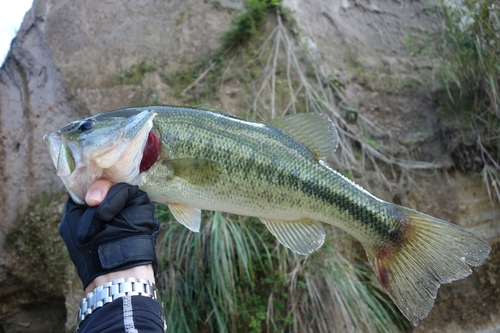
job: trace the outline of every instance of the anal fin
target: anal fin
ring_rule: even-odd
[[[190,230],[195,232],[199,232],[200,228],[201,214],[201,210],[197,208],[190,207],[185,205],[174,203],[167,203],[168,207],[176,220]]]
[[[325,231],[323,225],[319,222],[307,219],[292,221],[283,221],[259,219],[265,224],[269,230],[284,246],[301,255],[306,255],[316,251],[323,245],[325,238]]]

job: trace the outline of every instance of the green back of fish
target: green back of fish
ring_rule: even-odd
[[[338,226],[367,242],[373,239],[374,230],[378,237],[389,237],[396,227],[395,222],[388,217],[386,204],[375,198],[319,160],[314,143],[308,146],[300,140],[277,127],[281,123],[263,124],[246,121],[227,114],[191,108],[159,107],[154,110],[158,113],[154,121],[154,129],[163,143],[161,155],[162,165],[150,171],[154,176],[148,178],[147,191],[154,200],[164,202],[174,202],[210,210],[219,210],[239,214],[256,216],[265,220],[292,221],[307,219],[318,220]]]

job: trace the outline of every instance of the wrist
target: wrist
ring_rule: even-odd
[[[145,279],[151,282],[151,283],[155,283],[155,279],[153,267],[151,264],[147,264],[133,267],[118,271],[107,273],[99,276],[94,279],[85,289],[85,294],[92,292],[96,288],[103,285],[107,282],[112,281],[116,279],[122,278],[133,277],[139,279]]]
[[[104,315],[106,317],[104,313],[100,312],[100,319],[93,314],[102,307],[111,305],[111,313],[116,309],[117,301],[123,299],[123,306],[119,306],[125,319],[126,315],[132,315],[132,299],[149,308],[149,313],[156,314],[163,324],[163,331],[166,332],[167,328],[166,321],[164,315],[164,307],[157,289],[154,283],[142,278],[129,277],[125,278],[120,278],[105,282],[103,285],[99,286],[85,296],[81,301],[77,318],[77,332],[80,328],[80,324],[95,326],[95,320],[93,324],[91,319],[90,323],[86,318],[90,316],[101,322]],[[146,301],[150,303],[141,303],[144,297],[148,299],[156,302],[157,306],[151,305],[151,301]],[[142,269],[137,270],[124,270],[124,272],[132,271],[136,273]],[[96,284],[101,282],[96,278]],[[107,273],[106,276],[112,276]]]

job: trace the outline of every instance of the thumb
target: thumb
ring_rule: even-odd
[[[112,186],[113,186],[113,182],[105,179],[98,179],[92,183],[87,191],[85,199],[87,205],[92,207],[97,206],[106,198],[107,194]]]

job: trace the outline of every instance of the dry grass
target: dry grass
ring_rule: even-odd
[[[374,171],[377,178],[382,179],[387,187],[391,188],[399,185],[388,179],[382,169],[398,169],[398,173],[418,169],[438,169],[440,164],[412,160],[407,149],[399,144],[392,136],[378,127],[367,118],[348,106],[348,102],[342,92],[342,87],[336,84],[329,68],[318,59],[317,51],[305,42],[298,43],[291,34],[279,15],[277,15],[275,25],[267,37],[260,42],[259,48],[248,57],[246,50],[241,50],[232,57],[225,68],[220,80],[217,96],[224,96],[224,89],[229,85],[241,85],[239,98],[246,101],[236,106],[246,109],[245,117],[262,121],[299,112],[316,112],[328,115],[337,128],[340,140],[337,152],[329,160],[337,169],[349,172],[358,170],[357,174],[362,175],[369,164]],[[354,124],[340,109],[348,109],[356,118]],[[232,111],[232,104],[226,105],[221,106]],[[399,152],[397,157],[392,153],[395,149]],[[399,179],[395,171],[393,179]]]
[[[404,325],[392,303],[388,302],[366,263],[351,252],[350,241],[338,241],[338,237],[347,237],[340,233],[317,253],[304,258],[290,252],[273,239],[271,243],[249,230],[257,226],[245,226],[247,239],[234,242],[238,232],[236,226],[230,226],[231,232],[224,230],[237,221],[232,217],[216,213],[207,218],[211,226],[203,229],[200,235],[187,236],[186,231],[178,231],[167,238],[162,247],[170,249],[180,246],[190,250],[168,250],[163,257],[170,260],[168,281],[177,280],[168,294],[169,303],[175,297],[169,317],[179,319],[182,325],[174,325],[176,332],[194,329],[187,316],[196,313],[198,325],[207,325],[209,331],[232,331],[244,322],[252,328],[247,331],[260,332],[262,328],[269,332],[398,332]],[[407,170],[437,168],[436,164],[409,160],[386,152],[386,146],[377,147],[367,140],[367,133],[384,139],[386,145],[398,145],[394,140],[366,118],[358,113],[356,123],[348,122],[338,107],[347,104],[340,87],[333,82],[328,70],[315,59],[314,50],[295,40],[279,13],[267,21],[274,22],[265,38],[255,38],[248,48],[241,46],[220,60],[209,62],[200,71],[199,76],[182,90],[182,95],[189,100],[218,100],[223,108],[233,113],[237,110],[246,110],[242,116],[262,121],[294,113],[315,112],[328,115],[338,130],[340,139],[338,151],[329,161],[341,170],[359,170],[359,176],[369,163],[378,178],[383,180],[388,188],[401,186],[386,177],[385,168],[394,170],[393,178],[400,180]],[[185,245],[207,242],[214,246],[220,241],[221,248],[216,257],[207,257],[207,252],[214,253],[207,245]],[[237,305],[244,298],[252,298],[248,294],[259,294],[259,300]],[[237,250],[239,245],[253,249],[247,258]],[[259,255],[257,270],[253,272],[249,265]],[[237,91],[232,98],[227,98],[228,87]],[[184,290],[187,285],[196,295],[179,291]],[[245,280],[249,289],[242,288],[238,283]],[[225,222],[214,228],[214,219]],[[202,305],[202,300],[211,306],[211,311]],[[214,267],[220,267],[220,276],[214,271]],[[187,303],[178,311],[179,302]],[[270,276],[277,281],[268,282]]]
[[[437,83],[445,88],[448,98],[444,108],[448,116],[452,115],[459,119],[460,128],[456,130],[463,137],[475,137],[475,148],[483,166],[482,175],[492,203],[500,199],[500,170],[498,161],[500,160],[500,97],[499,93],[500,79],[500,8],[497,0],[487,0],[483,1],[473,0],[449,0],[439,1],[432,10],[439,19],[442,25],[438,32],[433,36],[426,37],[427,42],[423,44],[431,57],[440,59],[440,65],[436,71],[435,79]]]
[[[352,250],[351,239],[340,232],[328,228],[332,236],[318,252],[306,257],[300,257],[279,244],[260,223],[218,213],[206,215],[200,234],[193,234],[175,222],[170,223],[160,243],[167,266],[163,272],[167,315],[173,332],[231,332],[244,330],[251,333],[264,332],[395,332],[403,330],[405,325],[393,304],[388,302],[364,259],[358,258]],[[404,180],[412,183],[411,171],[417,169],[439,169],[441,164],[411,160],[409,152],[392,137],[350,106],[332,70],[322,62],[314,45],[306,40],[297,41],[276,5],[277,15],[268,15],[264,37],[253,36],[247,45],[240,44],[229,52],[222,52],[199,68],[196,77],[182,86],[179,93],[186,103],[197,104],[207,101],[231,112],[260,121],[295,113],[314,112],[328,115],[337,128],[340,140],[338,150],[328,161],[336,168],[367,186],[370,182],[365,177],[377,177],[391,193],[397,192]],[[491,134],[486,139],[478,135],[477,144],[484,164],[483,177],[491,197],[500,198],[499,166],[498,159],[484,143],[500,138]],[[497,90],[490,89],[492,115],[497,117],[498,103]],[[489,128],[489,119],[483,114],[477,114],[475,127]],[[455,72],[451,72],[448,80],[463,85]]]

